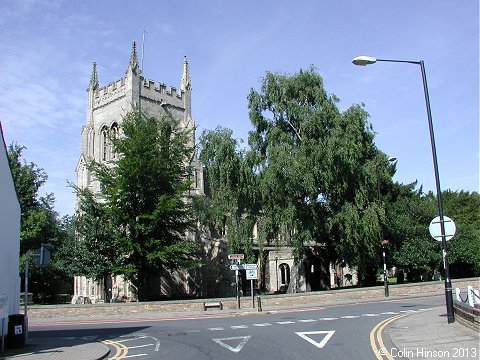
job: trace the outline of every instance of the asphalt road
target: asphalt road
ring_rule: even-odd
[[[108,323],[99,322],[86,324],[77,323],[53,325],[30,328],[30,338],[41,337],[89,337],[98,339],[112,348],[111,359],[162,359],[182,360],[193,359],[197,360],[212,359],[272,359],[281,360],[302,359],[355,359],[370,360],[375,358],[371,344],[370,334],[377,324],[396,315],[416,310],[426,309],[443,304],[443,298],[438,296],[426,298],[418,298],[367,303],[285,310],[263,314],[207,318],[196,315],[186,318],[158,321],[112,320]]]

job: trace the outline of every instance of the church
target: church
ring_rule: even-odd
[[[113,151],[110,139],[121,136],[122,117],[136,106],[154,117],[159,118],[168,113],[178,121],[180,127],[192,131],[191,145],[195,145],[195,121],[192,115],[192,90],[188,60],[184,59],[179,88],[161,83],[145,78],[139,66],[135,43],[133,44],[125,75],[101,88],[95,62],[87,90],[87,104],[86,123],[81,127],[80,154],[76,169],[76,185],[82,189],[87,188],[97,195],[100,191],[100,183],[94,179],[88,168],[88,164],[93,160],[100,163],[115,160],[117,154]],[[256,288],[267,293],[281,292],[297,292],[317,290],[344,285],[343,279],[348,279],[353,286],[356,282],[356,275],[354,271],[320,258],[321,247],[307,247],[305,260],[297,263],[293,259],[291,248],[285,246],[281,248],[267,246],[263,250],[263,256],[257,255],[259,274]],[[212,238],[208,232],[199,229],[196,234],[189,234],[199,245],[199,255],[202,265],[198,268],[188,271],[179,271],[151,278],[152,299],[191,297],[226,297],[235,295],[235,272],[230,270],[226,240],[221,238]],[[112,276],[107,288],[109,299],[104,299],[104,282],[77,275],[74,279],[74,299],[86,299],[90,302],[119,301],[134,301],[136,297],[135,287],[121,276]],[[204,196],[203,167],[194,153],[190,164],[193,170],[193,195]],[[241,280],[244,291],[248,291],[247,281],[243,272]]]

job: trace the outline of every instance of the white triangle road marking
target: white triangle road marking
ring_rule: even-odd
[[[251,337],[251,335],[246,336],[233,337],[225,338],[213,338],[212,340],[214,341],[223,347],[235,353],[237,353],[242,350],[243,347]],[[241,340],[237,346],[233,347],[224,342],[225,341],[229,341],[232,340]]]
[[[331,331],[320,331],[300,332],[295,332],[296,334],[308,342],[315,346],[319,348],[323,348],[336,331],[333,330]],[[318,335],[321,334],[325,334],[325,335],[322,340],[319,343],[308,336],[306,335]]]

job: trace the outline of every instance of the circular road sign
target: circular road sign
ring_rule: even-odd
[[[440,218],[441,217],[437,216],[431,222],[429,226],[429,231],[431,235],[434,239],[438,241],[442,241],[441,229]],[[452,239],[455,234],[456,230],[456,228],[455,224],[452,219],[446,216],[443,217],[444,221],[445,235],[446,241]]]

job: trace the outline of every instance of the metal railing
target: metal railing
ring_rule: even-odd
[[[480,305],[480,293],[479,289],[475,289],[471,286],[467,286],[467,293],[465,299],[463,298],[461,294],[461,290],[458,288],[456,288],[456,299],[464,303],[468,303],[471,307],[479,307]]]

